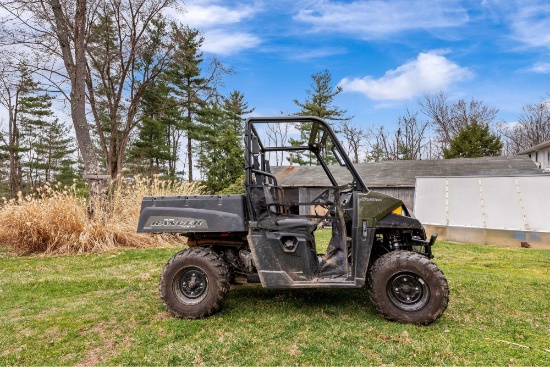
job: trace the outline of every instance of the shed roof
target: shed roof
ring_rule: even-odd
[[[520,152],[518,154],[522,155],[527,154],[534,152],[539,151],[543,149],[548,148],[550,147],[550,140],[549,140],[534,146],[530,148]]]
[[[474,176],[497,175],[527,175],[544,173],[526,156],[517,156],[468,158],[440,160],[390,161],[375,163],[361,163],[354,165],[367,187],[414,187],[416,178],[420,176]],[[280,166],[271,168],[278,180],[280,186],[322,186],[330,184],[324,172],[320,166]],[[338,180],[342,168],[336,167],[334,174]]]

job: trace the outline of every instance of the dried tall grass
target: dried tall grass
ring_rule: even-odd
[[[118,248],[133,248],[156,247],[177,244],[183,245],[186,241],[185,237],[167,234],[161,235],[137,234],[136,229],[143,196],[197,195],[202,192],[201,186],[195,183],[181,183],[156,179],[150,180],[137,177],[130,182],[119,180],[109,186],[105,199],[91,220],[87,218],[87,200],[77,193],[76,186],[66,187],[47,185],[37,190],[35,194],[24,197],[20,194],[18,198],[4,201],[0,209],[0,217],[3,224],[0,228],[0,246],[10,246],[18,256],[35,253],[54,254],[69,254],[107,251]]]

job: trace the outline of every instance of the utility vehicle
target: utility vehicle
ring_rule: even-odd
[[[256,117],[247,119],[245,129],[245,195],[212,195],[161,197],[144,197],[138,227],[138,232],[179,233],[188,237],[189,248],[175,254],[163,268],[159,286],[161,298],[170,312],[178,318],[201,318],[211,315],[220,309],[229,292],[230,282],[247,283],[256,282],[267,288],[359,288],[367,286],[373,305],[387,319],[405,323],[428,324],[439,318],[447,307],[449,296],[448,284],[441,270],[431,260],[436,233],[428,240],[421,224],[399,199],[368,190],[329,124],[317,117]],[[332,235],[326,251],[318,254],[314,233],[321,222],[332,224]],[[294,187],[281,187],[277,181],[293,173]],[[270,162],[288,166],[275,175],[271,169]]]

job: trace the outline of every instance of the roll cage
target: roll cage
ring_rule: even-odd
[[[280,228],[273,223],[269,223],[269,217],[276,219],[273,215],[296,218],[301,206],[319,205],[328,207],[338,202],[341,190],[351,191],[368,192],[367,188],[329,125],[320,118],[309,116],[291,116],[289,117],[261,117],[249,118],[246,123],[245,136],[245,184],[248,200],[250,219],[254,221],[261,221],[265,228]],[[282,161],[286,158],[292,164],[290,157],[298,152],[306,152],[316,160],[315,165],[321,166],[331,184],[324,185],[328,190],[324,195],[320,195],[313,200],[304,202],[283,199],[283,191],[271,169],[270,161],[268,155],[280,153]],[[297,145],[297,140],[279,141],[275,139],[269,139],[265,131],[267,127],[285,124],[301,134],[301,139]],[[314,219],[323,220],[324,216],[319,213],[298,215],[302,219]],[[340,176],[349,177],[349,182],[343,182],[338,180],[332,172],[340,170]]]
[[[245,145],[246,171],[245,184],[252,184],[252,174],[257,173],[262,174],[269,173],[269,162],[266,158],[266,153],[275,152],[309,151],[315,155],[318,162],[322,167],[333,186],[339,186],[327,164],[322,153],[328,149],[333,153],[339,166],[348,168],[354,180],[350,183],[353,189],[366,193],[368,190],[332,129],[327,123],[318,117],[310,116],[290,116],[288,117],[260,117],[250,118],[246,121],[245,134]],[[285,124],[283,123],[296,124],[310,124],[311,128],[307,137],[304,145],[292,145],[287,143],[282,145],[268,146],[262,140],[260,135],[256,126],[268,124]],[[270,178],[276,179],[271,173]]]

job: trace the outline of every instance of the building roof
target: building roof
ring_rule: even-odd
[[[506,175],[520,175],[543,174],[542,170],[526,156],[519,156],[467,158],[440,160],[390,161],[375,163],[361,163],[354,165],[367,187],[415,187],[416,177],[437,176],[483,176]],[[313,187],[330,185],[325,173],[320,166],[281,166],[271,168],[280,186],[308,186]],[[337,180],[343,173],[341,167],[336,167],[334,174]]]
[[[550,140],[534,146],[530,148],[520,152],[517,154],[522,155],[527,154],[545,149],[546,148],[550,148]]]

